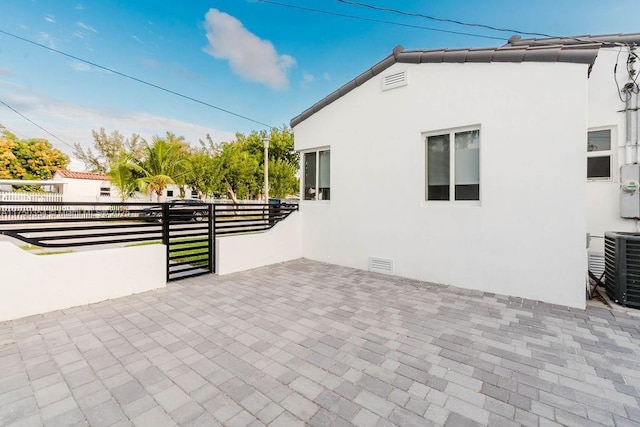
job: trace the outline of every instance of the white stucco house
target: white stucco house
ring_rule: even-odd
[[[63,170],[57,170],[53,177],[53,181],[59,181],[67,184],[63,188],[63,201],[67,202],[84,201],[99,202],[101,197],[118,197],[119,194],[114,186],[113,190],[108,176],[104,174],[88,172],[82,172]]]
[[[110,182],[109,177],[105,174],[89,172],[82,172],[63,170],[59,170],[55,173],[52,181],[63,183],[62,189],[63,201],[68,202],[93,202],[116,201],[120,201],[120,193],[117,187]],[[164,190],[161,198],[163,201],[180,197],[179,186],[171,184]],[[156,201],[155,196],[143,194],[137,194],[131,201]],[[192,198],[192,190],[186,187],[185,192],[185,198]]]
[[[620,165],[639,162],[637,111],[625,113],[625,107],[638,106],[637,86],[623,89],[633,78],[632,68],[639,68],[632,46],[640,43],[640,33],[553,39],[512,39],[503,47],[475,49],[407,50],[397,46],[389,56],[291,120],[296,148],[301,154],[301,204],[303,256],[307,258],[444,284],[584,308],[588,254],[603,254],[602,235],[605,230],[637,231],[638,219],[620,218]]]

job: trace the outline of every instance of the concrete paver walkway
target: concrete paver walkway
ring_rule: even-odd
[[[204,276],[171,284],[166,289],[0,324],[0,425],[166,426],[170,425],[233,426],[321,426],[530,425],[621,426],[640,425],[640,316],[631,311],[590,308],[585,311],[369,273],[305,260],[300,260],[222,277]]]

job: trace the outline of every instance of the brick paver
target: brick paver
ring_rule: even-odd
[[[0,425],[113,425],[300,426],[549,425],[640,425],[640,311],[594,306],[581,310],[377,274],[305,260],[300,260],[221,277],[204,276],[170,284],[168,288],[91,305],[0,323]]]

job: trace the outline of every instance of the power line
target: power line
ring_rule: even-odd
[[[335,0],[341,3],[365,8],[407,16],[418,17],[440,22],[452,23],[464,26],[489,29],[489,30],[513,33],[550,38],[573,40],[580,42],[590,42],[595,43],[599,41],[593,39],[585,40],[578,37],[568,37],[558,36],[542,33],[522,31],[514,29],[504,28],[483,24],[466,22],[458,20],[446,18],[442,18],[415,12],[411,12],[368,4],[349,0]],[[617,45],[624,45],[620,43],[611,43]]]
[[[72,149],[74,149],[74,147],[61,138],[57,136],[43,127],[38,124],[20,112],[2,100],[0,100],[1,105],[2,104],[20,116],[40,129],[56,139],[66,145]]]
[[[163,91],[180,97],[200,104],[252,122],[268,128],[272,128],[275,127],[251,118],[217,106],[201,100],[192,97],[158,85],[110,68],[81,58],[76,56],[36,42],[6,31],[0,29],[0,33],[45,49],[76,60],[106,71],[110,72],[137,82]]]
[[[396,22],[358,16],[310,8],[289,4],[268,0],[256,0],[263,3],[296,9],[317,13],[359,20],[405,27],[425,30],[445,33],[475,37],[498,40],[505,41],[505,38],[469,33],[453,31],[415,25],[407,24]]]

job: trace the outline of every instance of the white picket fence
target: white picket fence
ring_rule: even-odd
[[[35,193],[31,192],[27,193],[17,192],[0,192],[0,201],[9,202],[7,201],[26,202],[62,202],[63,200],[62,194],[52,193]]]

